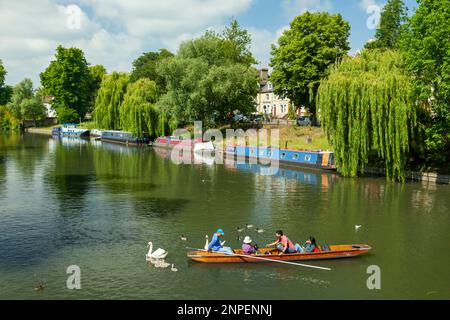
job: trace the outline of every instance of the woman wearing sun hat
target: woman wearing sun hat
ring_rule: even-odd
[[[252,243],[252,239],[248,236],[246,236],[243,241],[242,250],[244,254],[254,254],[256,253],[256,249],[255,248],[251,243]]]

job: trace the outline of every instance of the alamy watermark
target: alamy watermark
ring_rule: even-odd
[[[80,30],[82,26],[82,13],[83,13],[80,7],[76,5],[68,5],[65,12],[67,16],[66,23],[67,28],[73,30]]]
[[[190,140],[191,134],[187,129],[176,129],[171,136],[176,138],[183,137],[185,138],[175,145],[170,153],[170,159],[176,164],[200,164],[204,162],[206,158],[213,159],[215,164],[223,164],[229,160],[234,160],[235,154],[237,157],[236,164],[261,164],[270,168],[260,173],[273,175],[278,173],[279,163],[279,129],[255,129],[251,128],[246,130],[240,129],[225,129],[225,138],[221,130],[215,129],[209,129],[203,132],[203,125],[201,121],[194,121],[194,138]],[[213,142],[214,150],[208,148],[196,150],[197,143]]]
[[[77,290],[81,289],[81,270],[79,266],[77,265],[72,265],[67,268],[66,273],[71,275],[67,279],[66,283],[67,289],[72,290],[77,289]]]
[[[375,289],[380,290],[381,288],[381,270],[379,266],[377,265],[371,265],[367,267],[367,274],[370,274],[366,282],[367,287],[370,291]]]

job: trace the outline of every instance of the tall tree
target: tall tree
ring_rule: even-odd
[[[368,49],[379,48],[395,48],[401,31],[402,24],[406,21],[407,15],[407,8],[402,0],[388,0],[381,14],[379,27],[377,28],[375,36],[375,40],[368,42],[364,47]]]
[[[103,76],[107,74],[107,72],[104,66],[100,65],[89,66],[90,77],[89,94],[90,92],[88,111],[92,111],[94,107],[97,94],[98,90],[100,87],[102,80]]]
[[[122,106],[120,108],[120,116],[122,127],[125,131],[129,131],[138,137],[148,134],[156,137],[159,117],[159,114],[155,107],[159,95],[157,86],[155,82],[146,78],[144,78],[128,85],[127,91],[124,98]]]
[[[414,14],[405,26],[405,31],[401,34],[400,46],[405,55],[408,69],[412,75],[414,93],[422,107],[419,120],[423,128],[423,151],[419,155],[427,166],[432,166],[438,169],[450,163],[450,36],[450,0],[418,0],[419,5]]]
[[[79,117],[83,117],[88,109],[90,96],[91,75],[83,51],[77,48],[65,48],[59,45],[56,50],[55,59],[50,64],[45,71],[40,74],[41,83],[45,90],[46,94],[54,96],[54,107],[57,113],[65,114],[70,113],[74,116],[75,112]],[[74,111],[64,110],[66,109],[71,109]]]
[[[330,75],[325,79],[321,81],[317,97],[317,104],[321,111],[321,119],[329,140],[333,146],[336,164],[339,172],[345,176],[355,176],[359,171],[363,172],[370,159],[377,159],[382,162],[378,164],[385,167],[387,179],[405,181],[405,167],[408,161],[409,143],[415,124],[415,108],[411,96],[410,78],[404,67],[404,62],[399,52],[388,50],[365,50],[360,56],[353,58],[346,58],[332,70]]]
[[[245,114],[255,110],[254,98],[257,91],[257,72],[251,65],[255,60],[249,50],[251,40],[247,32],[239,27],[236,22],[232,22],[229,28],[220,34],[209,31],[200,37],[181,44],[176,56],[168,60],[158,68],[158,72],[165,77],[168,91],[158,103],[161,110],[171,119],[171,123],[176,122],[183,123],[198,120],[204,121],[206,127],[216,122],[223,121],[227,113],[239,110]]]
[[[12,87],[5,85],[5,79],[7,72],[3,65],[3,63],[1,59],[0,60],[0,105],[4,105],[8,103],[11,97],[12,93]]]
[[[165,82],[164,77],[157,72],[158,65],[166,59],[170,58],[174,56],[171,52],[165,49],[161,49],[156,52],[150,52],[144,53],[133,62],[133,68],[132,72],[130,76],[130,81],[134,82],[142,78],[147,78],[154,81],[160,89],[165,91],[166,86]]]
[[[119,109],[123,101],[127,86],[129,82],[129,74],[114,72],[112,74],[104,76],[97,94],[95,105],[93,113],[95,123],[102,129],[120,129],[121,127],[120,116]]]
[[[318,12],[307,12],[297,17],[290,23],[290,28],[284,32],[278,40],[278,46],[272,45],[272,55],[270,64],[273,68],[271,79],[274,85],[274,91],[277,95],[289,98],[297,107],[306,106],[310,108],[311,112],[315,113],[315,97],[320,80],[327,75],[329,66],[347,54],[349,47],[348,39],[350,28],[349,23],[344,20],[340,14],[334,15]]]

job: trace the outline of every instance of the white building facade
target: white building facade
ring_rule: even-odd
[[[286,98],[282,98],[275,94],[273,88],[273,84],[269,80],[268,69],[264,68],[260,70],[259,91],[256,98],[257,108],[257,113],[270,115],[275,118],[286,118],[289,111],[289,107],[290,99]]]

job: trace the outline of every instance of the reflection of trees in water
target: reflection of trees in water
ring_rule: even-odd
[[[173,179],[177,177],[178,168],[165,164],[158,159],[151,155],[150,150],[146,148],[129,147],[118,145],[105,143],[101,146],[93,149],[93,159],[98,182],[106,188],[110,193],[125,195],[125,197],[131,199],[131,203],[139,215],[153,217],[164,217],[172,213],[179,212],[188,200],[178,198],[178,194],[164,194],[164,197],[159,196],[155,196],[154,192],[158,187],[158,183],[168,184]]]
[[[1,154],[7,155],[17,169],[18,172],[24,180],[30,180],[32,179],[37,165],[45,158],[46,154],[45,148],[48,138],[48,137],[42,135],[26,134],[13,133],[6,135],[1,135],[0,138]]]
[[[89,144],[83,145],[73,145],[69,146],[59,143],[56,147],[54,154],[54,160],[48,168],[46,178],[49,183],[56,189],[56,193],[64,209],[67,208],[81,208],[83,198],[89,190],[89,185],[93,179],[92,168],[92,148]]]

